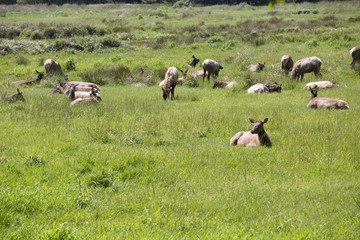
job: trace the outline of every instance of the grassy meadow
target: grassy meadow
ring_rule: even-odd
[[[166,5],[70,5],[56,6],[34,5],[0,6],[0,96],[5,97],[16,91],[10,82],[36,78],[35,70],[44,71],[43,63],[48,57],[59,61],[70,81],[90,81],[101,85],[102,103],[71,106],[67,96],[51,93],[51,89],[63,77],[46,77],[39,85],[20,87],[26,101],[13,103],[0,102],[0,239],[360,239],[360,99],[360,63],[352,70],[349,49],[360,44],[360,1],[274,5],[274,9],[245,5],[193,6],[181,7]],[[318,91],[318,97],[342,98],[351,106],[349,110],[307,109],[310,93],[303,88],[307,82],[317,81],[313,74],[306,74],[302,83],[292,80],[280,74],[280,61],[283,54],[291,54],[295,62],[303,57],[318,56],[322,61],[322,80],[332,81],[343,87]],[[190,75],[201,66],[190,69],[186,82],[175,88],[175,101],[164,101],[159,83],[170,65],[185,70],[193,54],[202,61],[207,58],[217,60],[223,67],[217,80],[236,81],[239,85],[231,89],[212,89],[213,81],[195,79]],[[229,140],[238,132],[252,130],[248,117],[258,120],[270,119],[264,126],[273,141],[273,147],[229,147]],[[247,88],[256,83],[275,83],[283,83],[282,93],[248,95]],[[249,73],[246,68],[248,64],[267,63],[262,73]],[[136,87],[135,83],[144,83],[148,87]]]

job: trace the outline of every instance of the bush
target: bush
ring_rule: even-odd
[[[119,65],[110,65],[112,66],[96,67],[92,70],[87,70],[81,73],[80,74],[80,78],[81,77],[83,81],[96,83],[96,84],[100,85],[113,84],[120,84],[118,83],[124,84],[125,82],[129,82],[129,80],[132,76],[130,70],[127,66]]]
[[[15,61],[17,65],[26,65],[30,62],[23,56],[21,56],[17,58],[16,59]]]
[[[49,29],[45,29],[43,33],[45,37],[46,38],[51,39],[55,39],[57,36],[57,30],[53,28],[47,28]]]
[[[187,79],[185,83],[184,84],[184,85],[189,87],[190,88],[195,88],[199,86],[199,82],[196,78],[192,77],[188,79]]]
[[[64,69],[67,71],[71,71],[76,69],[75,60],[72,58],[67,59],[64,63]]]
[[[11,54],[13,52],[11,48],[8,46],[4,46],[0,45],[0,54],[4,56],[5,55]]]
[[[30,38],[32,40],[39,40],[44,39],[44,38],[43,34],[37,31],[33,31],[35,32],[31,33]]]
[[[105,47],[112,48],[116,47],[120,47],[121,45],[121,43],[115,39],[110,37],[106,38],[101,41],[101,44]]]

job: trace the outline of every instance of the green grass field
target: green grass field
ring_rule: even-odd
[[[44,71],[43,62],[49,58],[57,59],[71,80],[96,82],[101,85],[102,103],[71,106],[67,96],[51,93],[52,86],[63,78],[47,78],[38,85],[19,88],[27,101],[12,103],[0,102],[0,239],[360,239],[360,100],[360,63],[351,71],[349,49],[360,44],[360,2],[352,1],[275,5],[274,9],[246,5],[175,8],[167,5],[25,6],[0,6],[0,95],[6,96],[15,91],[10,82],[36,78],[35,69]],[[319,97],[341,98],[349,103],[350,110],[307,109],[310,93],[302,89],[307,82],[317,81],[313,74],[306,74],[303,82],[297,82],[280,75],[280,61],[283,54],[290,54],[296,62],[302,57],[317,56],[322,59],[322,80],[333,81],[343,87],[319,91]],[[212,89],[213,83],[192,78],[190,73],[201,68],[190,69],[186,84],[175,87],[175,101],[163,101],[160,84],[169,66],[185,69],[193,54],[202,61],[207,58],[215,59],[224,67],[217,80],[237,81],[239,85],[232,89]],[[238,132],[251,130],[250,117],[260,121],[268,116],[269,120],[264,126],[273,141],[273,147],[229,147],[229,140]],[[272,83],[276,81],[283,84],[282,93],[248,95],[246,89],[257,82]],[[246,65],[266,61],[266,67],[262,73],[248,73]],[[139,82],[147,83],[148,87],[134,87]],[[139,68],[144,67],[145,74],[141,77]]]

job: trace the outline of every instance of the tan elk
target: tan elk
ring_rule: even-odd
[[[249,118],[250,122],[254,125],[251,131],[244,132],[244,131],[239,132],[235,134],[235,136],[230,139],[230,145],[237,145],[249,147],[254,146],[265,146],[270,147],[272,146],[272,142],[269,136],[264,129],[263,124],[265,124],[268,120],[268,118],[266,118],[262,121],[256,121],[251,118]]]
[[[309,108],[318,108],[337,109],[349,109],[349,107],[348,103],[341,99],[335,98],[337,99],[331,98],[317,97],[317,92],[319,91],[311,89],[311,98],[307,106]]]
[[[63,75],[63,72],[59,63],[52,59],[47,59],[44,63],[44,67],[46,71],[46,74],[51,75]]]
[[[248,70],[252,72],[258,72],[263,71],[263,70],[265,67],[265,61],[264,64],[258,63],[258,65],[254,65],[252,64],[248,65]]]
[[[320,71],[322,62],[321,59],[315,56],[312,57],[304,58],[296,62],[291,72],[291,78],[294,79],[296,78],[297,82],[301,76],[301,80],[302,82],[305,73],[309,73],[314,72],[315,76],[320,76],[321,78],[321,74]]]
[[[281,61],[281,72],[287,76],[292,69],[294,65],[294,63],[292,57],[289,55],[283,55]]]

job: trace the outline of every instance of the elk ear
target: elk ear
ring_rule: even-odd
[[[266,118],[261,122],[266,123],[268,120],[268,118]]]
[[[183,74],[183,70],[179,70],[182,72]]]
[[[19,88],[17,88],[17,92],[20,93]]]
[[[162,88],[162,91],[165,92],[164,88]]]
[[[275,83],[276,84],[277,84],[276,80]]]
[[[256,121],[251,118],[249,118],[249,120],[252,124],[253,123],[255,122]]]
[[[39,75],[39,73],[36,69],[36,73],[38,73]]]

